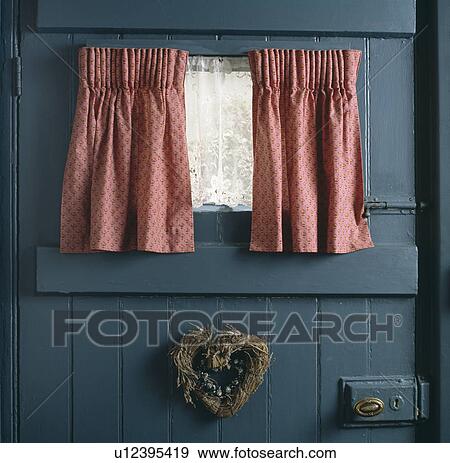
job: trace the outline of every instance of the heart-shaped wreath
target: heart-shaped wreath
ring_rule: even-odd
[[[266,371],[270,363],[270,356],[267,342],[256,336],[244,334],[234,328],[228,328],[222,331],[213,332],[209,329],[199,328],[184,335],[180,343],[171,350],[171,355],[178,372],[177,385],[183,387],[186,402],[195,406],[193,396],[202,402],[211,412],[220,417],[228,417],[233,415],[246,403],[262,382]]]

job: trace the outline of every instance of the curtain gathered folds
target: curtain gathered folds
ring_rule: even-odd
[[[279,252],[285,250],[304,252],[346,253],[373,246],[366,220],[363,216],[364,203],[359,118],[356,89],[356,82],[361,52],[354,50],[336,50],[316,51],[267,49],[248,52],[253,81],[253,143],[254,155],[252,227],[250,249],[254,251]]]
[[[136,250],[166,253],[179,252],[194,251],[192,205],[185,125],[184,81],[188,52],[172,49],[131,49],[81,48],[79,55],[79,67],[80,81],[76,112],[64,177],[61,218],[61,252],[125,251]]]

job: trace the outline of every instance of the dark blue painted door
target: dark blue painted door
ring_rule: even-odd
[[[89,1],[85,10],[76,2],[43,1],[22,3],[21,46],[23,86],[19,104],[19,420],[20,441],[143,441],[268,442],[297,441],[410,442],[415,440],[415,425],[343,427],[340,417],[340,377],[415,377],[415,297],[417,290],[417,257],[414,215],[410,206],[415,204],[414,139],[414,1],[400,0],[394,12],[385,1],[383,9],[368,1],[346,1],[346,12],[332,0],[300,3],[286,0],[277,3],[283,17],[270,20],[271,8],[265,12],[253,4],[227,19],[218,2],[207,2],[207,15],[202,2],[171,2],[164,13],[143,22],[145,15],[127,7],[123,12],[119,1]],[[249,256],[245,246],[249,237],[249,213],[221,212],[196,213],[195,221],[199,252],[188,261],[166,260],[160,256],[61,256],[57,253],[61,186],[77,88],[76,57],[79,46],[109,43],[119,46],[174,46],[202,54],[241,54],[255,46],[277,46],[297,48],[357,48],[364,53],[358,81],[366,199],[382,208],[372,210],[369,221],[376,249],[341,257],[291,256],[298,260],[281,256]],[[184,403],[166,352],[170,346],[166,324],[157,346],[148,346],[144,330],[135,342],[126,346],[99,347],[90,342],[85,333],[68,338],[67,347],[52,347],[52,319],[55,311],[71,316],[78,310],[168,312],[202,310],[209,314],[226,311],[274,312],[279,325],[297,313],[311,331],[318,317],[364,315],[355,331],[370,332],[375,322],[384,323],[390,315],[398,317],[392,342],[385,333],[372,340],[337,342],[325,333],[318,342],[272,344],[273,362],[262,386],[235,418],[217,419],[201,408],[193,409]],[[285,285],[277,284],[278,272],[284,272]],[[164,2],[145,2],[156,9]],[[162,270],[166,278],[154,283]],[[204,267],[213,267],[215,279]],[[215,8],[218,22],[213,22]]]

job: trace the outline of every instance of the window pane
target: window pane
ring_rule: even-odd
[[[226,205],[232,207],[239,205],[251,206],[252,178],[253,159],[252,154],[252,118],[251,114],[252,94],[252,83],[247,57],[228,58],[195,56],[189,59],[186,80],[186,96],[187,134],[192,187],[193,207],[199,207],[205,204]]]

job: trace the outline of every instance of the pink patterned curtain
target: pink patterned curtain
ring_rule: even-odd
[[[192,205],[185,128],[184,78],[188,52],[171,49],[129,49],[81,48],[79,56],[80,82],[77,107],[64,178],[61,218],[61,252],[119,251],[138,250],[166,253],[194,251]]]
[[[317,51],[268,49],[249,52],[249,57],[253,81],[253,131],[254,153],[253,208],[251,243],[250,249],[254,251],[279,252],[287,249],[298,252],[346,253],[373,246],[366,221],[363,217],[363,188],[358,108],[356,90],[356,82],[361,52],[354,50],[339,50]]]

